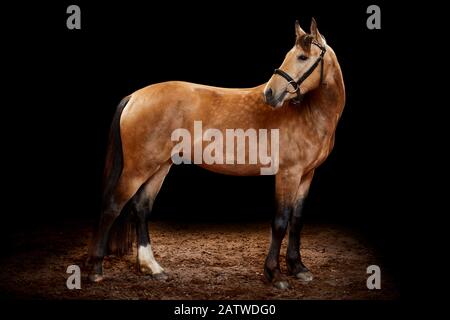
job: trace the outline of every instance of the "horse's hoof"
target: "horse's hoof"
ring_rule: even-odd
[[[96,283],[102,281],[104,278],[102,274],[89,274],[89,276],[88,277],[91,282],[95,282]]]
[[[162,272],[154,274],[152,276],[155,280],[164,281],[168,279],[169,278],[167,274],[168,273]]]
[[[284,290],[288,289],[290,287],[288,282],[283,280],[279,281],[275,281],[273,284],[277,289]]]
[[[148,267],[144,265],[141,265],[139,268],[140,272],[143,274],[151,276],[153,279],[158,280],[167,280],[168,278],[167,272],[166,274],[163,269],[160,273],[153,273],[153,271]]]
[[[309,271],[303,271],[305,272],[300,272],[295,275],[295,277],[304,282],[309,282],[313,280],[313,274]]]
[[[139,266],[139,270],[142,274],[151,275],[153,274],[152,270],[148,267],[144,265],[140,265],[142,266]]]

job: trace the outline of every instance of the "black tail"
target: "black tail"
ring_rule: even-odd
[[[121,136],[120,127],[120,121],[122,113],[130,98],[130,95],[121,100],[114,115],[111,126],[109,136],[109,143],[107,151],[103,180],[103,185],[102,208],[105,209],[110,201],[121,175],[123,168],[123,157]],[[115,221],[110,232],[108,248],[110,253],[121,255],[128,253],[131,250],[134,237],[134,229],[132,223],[131,211],[124,208],[119,216]]]

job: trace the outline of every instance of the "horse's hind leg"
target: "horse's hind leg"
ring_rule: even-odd
[[[144,185],[134,199],[137,221],[137,262],[139,270],[143,273],[152,275],[154,278],[163,280],[167,279],[167,275],[164,273],[164,269],[157,262],[154,257],[148,230],[148,218],[153,206],[153,204],[165,178],[169,171],[172,163],[168,162],[160,166],[158,170]]]
[[[143,183],[147,180],[147,176],[137,176],[128,174],[124,172],[121,176],[111,196],[105,201],[103,210],[101,214],[99,224],[92,241],[89,254],[89,263],[91,267],[89,278],[92,281],[97,282],[103,280],[103,259],[106,254],[109,236],[113,223],[120,214],[125,205],[133,196]]]

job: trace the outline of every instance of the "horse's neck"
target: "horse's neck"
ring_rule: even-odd
[[[327,132],[333,135],[343,110],[345,102],[345,92],[341,70],[337,62],[329,68],[331,68],[325,79],[325,83],[309,94],[305,100],[304,105],[306,112],[303,113],[309,122],[318,130]]]

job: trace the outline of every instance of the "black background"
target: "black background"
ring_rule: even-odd
[[[75,219],[94,219],[99,213],[101,176],[109,126],[117,104],[121,98],[146,85],[167,80],[181,80],[223,87],[251,87],[266,82],[294,43],[294,22],[297,18],[305,30],[309,30],[310,18],[314,16],[321,32],[335,51],[343,71],[347,94],[347,103],[337,130],[335,147],[328,159],[316,172],[305,210],[307,223],[335,223],[355,228],[376,247],[385,264],[398,276],[401,264],[403,212],[397,201],[400,184],[398,155],[402,147],[402,132],[398,120],[402,107],[390,95],[396,88],[396,79],[389,75],[397,62],[386,54],[386,47],[395,44],[400,28],[396,21],[397,9],[381,1],[370,1],[335,3],[302,1],[201,3],[149,2],[128,1],[121,3],[76,1],[51,4],[20,5],[13,9],[15,14],[8,24],[9,31],[5,37],[4,60],[12,72],[8,72],[8,102],[5,106],[2,132],[7,153],[3,156],[7,186],[6,201],[15,208],[4,217],[3,234],[23,228],[36,228],[43,224],[69,223]],[[152,218],[221,223],[232,221],[270,219],[273,212],[274,177],[231,177],[214,174],[193,166],[173,166],[156,202]],[[374,3],[380,5],[382,12],[382,30],[366,29],[366,7]],[[66,9],[69,4],[78,4],[81,8],[82,30],[66,29]]]

